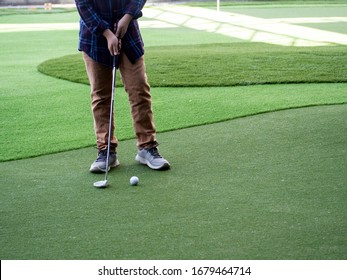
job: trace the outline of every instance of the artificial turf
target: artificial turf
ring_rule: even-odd
[[[2,113],[2,132],[0,151],[0,161],[13,160],[95,145],[92,116],[90,110],[90,99],[88,86],[67,83],[63,81],[42,77],[41,81],[49,83],[49,88],[26,94],[25,90],[16,92],[10,96],[4,98],[0,106]],[[255,114],[268,111],[314,105],[343,103],[347,102],[347,84],[340,84],[262,85],[247,87],[206,87],[198,89],[186,88],[152,88],[154,112],[157,130],[160,132],[227,120],[242,116]],[[117,137],[121,140],[129,139],[134,137],[127,96],[122,89],[117,89],[115,100],[115,107],[117,127],[116,129]],[[44,95],[49,93],[49,99]]]
[[[240,55],[233,56],[237,61],[231,66],[232,70],[217,71],[219,67],[215,63],[211,72],[209,67],[198,67],[199,71],[189,68],[194,74],[202,70],[207,71],[193,79],[178,67],[176,79],[165,81],[165,85],[184,85],[207,86],[203,88],[152,88],[155,115],[158,132],[225,120],[244,115],[285,108],[321,104],[343,103],[347,101],[346,84],[296,85],[241,87],[221,87],[224,82],[231,84],[246,84],[282,82],[344,81],[346,72],[344,55],[345,47],[308,48],[312,53],[301,49],[271,46],[264,50],[264,44],[242,43],[237,40],[216,34],[182,28],[172,28],[166,30],[144,29],[143,33],[148,53],[152,57],[147,63],[151,73],[150,78],[162,83],[164,77],[171,77],[165,73],[157,74],[159,69],[166,63],[171,53],[167,50],[174,51],[175,57],[179,58],[179,53],[170,46],[178,44],[191,53],[195,46],[184,46],[184,42],[188,42],[202,49],[205,58],[212,59],[205,51],[210,49],[212,41],[221,48],[216,54],[224,64],[226,54],[230,54],[228,47],[232,41],[236,43],[232,46],[239,46]],[[3,78],[0,88],[1,94],[0,109],[1,113],[0,161],[18,159],[94,145],[94,139],[90,107],[89,87],[48,77],[37,72],[37,65],[54,57],[60,58],[67,54],[74,54],[79,60],[79,76],[85,75],[83,64],[77,50],[78,31],[73,31],[1,33],[2,40],[0,58],[2,62],[0,73]],[[117,133],[120,140],[128,139],[134,137],[126,97],[122,89],[118,89],[116,99],[117,121]],[[77,11],[68,13],[29,15],[0,16],[0,22],[78,22]],[[278,70],[286,64],[296,66],[290,71]],[[223,83],[214,81],[215,73],[219,73]],[[244,62],[245,66],[253,75],[241,70]],[[282,62],[278,64],[266,63],[274,61],[276,57]],[[309,60],[300,64],[301,59],[307,56]],[[163,54],[164,59],[156,58],[156,54]],[[276,50],[276,56],[266,50]],[[250,59],[250,55],[261,60]],[[262,67],[267,70],[262,75]],[[300,70],[298,75],[293,69]],[[256,52],[252,55],[252,46]],[[238,82],[234,75],[241,79]],[[273,81],[268,77],[276,77]],[[317,56],[316,63],[312,60]],[[197,58],[194,62],[201,63]]]
[[[135,162],[135,140],[122,141],[119,148],[121,166],[109,173],[110,188],[99,190],[91,185],[103,176],[89,173],[88,167],[97,152],[91,148],[83,149],[24,160],[1,163],[1,259],[345,259],[347,255],[345,230],[347,226],[346,207],[346,130],[347,104],[287,110],[160,134],[161,152],[171,161],[172,169],[166,172],[151,171]],[[138,187],[129,186],[129,178],[135,174],[141,179]]]
[[[158,134],[161,153],[171,161],[172,169],[167,172],[155,172],[133,162],[136,150],[126,95],[122,89],[116,90],[117,134],[121,140],[119,149],[121,166],[110,173],[110,187],[103,190],[93,189],[92,184],[103,176],[88,173],[89,164],[95,159],[96,150],[91,147],[94,143],[88,86],[64,81],[37,73],[37,66],[48,59],[76,53],[78,31],[57,31],[49,32],[1,33],[0,73],[3,78],[0,85],[1,101],[0,161],[0,165],[1,219],[1,259],[342,259],[346,259],[346,174],[346,125],[347,83],[261,85],[242,87],[208,87],[152,88],[153,103],[158,131],[170,131]],[[219,35],[181,28],[163,30],[143,29],[146,47],[181,45],[192,39],[191,44],[205,46],[212,42],[223,44],[241,41]],[[77,12],[31,15],[11,15],[0,17],[0,23],[37,22],[74,22],[78,20]],[[256,115],[263,112],[321,104],[342,104],[333,106],[313,107]],[[140,176],[139,187],[131,187],[128,182],[131,175]],[[48,155],[16,161],[9,160],[43,155]],[[54,154],[49,154],[72,149],[76,150]]]
[[[222,85],[243,84],[297,82],[309,83],[315,81],[323,82],[344,81],[346,77],[345,46],[309,48],[308,49],[270,46],[265,49],[264,44],[240,43],[240,40],[216,34],[181,27],[165,29],[142,29],[148,57],[147,61],[150,81],[157,85],[174,86],[183,85],[196,87],[165,88],[152,86],[153,102],[158,132],[225,120],[244,115],[285,108],[321,104],[343,103],[347,101],[346,84],[296,85],[237,87],[221,87]],[[95,145],[90,108],[89,87],[52,78],[37,72],[37,65],[55,57],[59,60],[67,54],[77,58],[79,67],[69,67],[79,72],[78,77],[86,77],[81,57],[77,50],[78,31],[71,31],[2,33],[0,58],[2,62],[0,73],[3,78],[0,86],[1,96],[0,109],[1,113],[0,161],[13,160]],[[79,17],[76,11],[67,13],[0,16],[0,23],[77,22]],[[134,138],[127,101],[123,89],[118,89],[116,94],[117,126],[117,133],[120,140]],[[200,49],[204,59],[209,59],[205,68],[201,65],[205,62],[196,56],[192,56],[193,61],[199,65],[195,69],[177,66],[174,71],[170,70],[170,51],[184,65],[182,59],[190,59],[184,52],[179,53],[182,47],[190,56],[196,47]],[[213,52],[223,63],[213,63],[213,56],[208,54],[211,49],[211,42],[215,42],[218,51]],[[221,67],[228,59],[230,54],[229,68]],[[195,79],[187,75],[187,71],[194,73]],[[235,47],[239,55],[232,51],[230,46]],[[333,11],[345,9],[336,7]],[[184,46],[188,42],[193,46]],[[311,8],[313,13],[317,8]],[[263,12],[269,9],[262,8]],[[171,47],[176,44],[176,48]]]
[[[229,86],[263,84],[300,83],[347,82],[347,46],[311,47],[296,47],[298,48],[271,45],[260,43],[233,43],[226,44],[214,44],[178,46],[154,47],[148,48],[146,52],[147,72],[151,86],[156,87],[182,87]],[[45,61],[38,66],[39,71],[51,76],[75,82],[89,84],[84,67],[84,63],[80,54],[75,54]]]

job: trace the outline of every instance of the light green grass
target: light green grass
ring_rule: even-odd
[[[264,18],[299,18],[322,17],[344,17],[347,6],[347,1],[344,1],[345,6],[337,5],[333,5],[329,6],[325,5],[320,6],[302,5],[288,5],[288,6],[280,4],[280,6],[276,7],[270,5],[254,6],[256,7],[248,6],[242,7],[234,6],[222,7],[222,10],[228,12],[244,14],[246,15]]]
[[[94,145],[93,123],[89,103],[88,85],[82,87],[67,85],[63,81],[55,80],[47,86],[52,89],[48,98],[43,94],[3,98],[0,106],[2,113],[1,161],[34,156]],[[275,86],[271,85],[246,87],[222,88],[205,87],[201,89],[181,88],[152,88],[153,108],[158,131],[165,131],[226,120],[246,115],[287,108],[323,104],[343,103],[347,101],[347,84],[321,84],[319,85],[283,85]],[[116,93],[115,107],[117,122],[117,135],[120,140],[128,139],[134,137],[127,96],[122,89],[118,89]]]
[[[347,105],[341,105],[289,110],[160,134],[162,153],[171,161],[172,169],[166,172],[155,172],[134,162],[136,149],[134,140],[120,142],[119,151],[121,166],[109,174],[110,187],[104,190],[96,189],[91,185],[101,177],[88,172],[87,168],[94,158],[96,151],[90,148],[30,159],[0,163],[2,174],[0,178],[1,190],[1,259],[273,259],[345,259],[347,255],[345,230],[347,225],[346,208],[346,129]],[[141,178],[139,187],[131,187],[128,180],[133,174]]]
[[[72,9],[56,8],[50,11],[45,10],[40,8],[32,8],[0,8],[0,23],[40,23],[44,22],[47,23],[55,22],[53,23],[60,22],[71,22],[79,19],[77,14],[76,9]]]
[[[269,1],[263,0],[248,0],[244,1],[232,0],[224,0],[220,2],[220,6],[223,8],[244,6],[248,8],[260,9],[264,7],[273,7],[282,8],[288,6],[294,6],[299,8],[303,6],[312,6],[316,7],[322,5],[322,6],[339,5],[343,5],[347,4],[347,0],[267,0]],[[186,4],[192,6],[215,7],[216,5],[216,1],[198,1],[194,2],[190,2]]]

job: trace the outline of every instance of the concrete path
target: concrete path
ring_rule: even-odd
[[[235,13],[217,11],[209,9],[196,7],[190,7],[178,5],[161,5],[159,6],[147,7],[143,9],[144,20],[140,20],[141,28],[175,28],[181,26],[188,28],[209,32],[253,42],[261,42],[280,45],[293,46],[311,46],[334,45],[338,44],[347,45],[347,34],[343,34],[335,32],[297,25],[301,23],[318,23],[347,22],[347,17],[278,18],[272,19],[267,19]],[[77,22],[71,23],[48,23],[42,24],[38,23],[26,24],[0,24],[0,33],[7,32],[49,31],[54,30],[78,30],[79,27]]]
[[[347,35],[335,32],[321,30],[309,27],[295,25],[292,23],[321,22],[347,22],[347,17],[300,18],[280,19],[267,19],[235,13],[225,12],[220,12],[209,9],[196,7],[176,6],[163,6],[143,9],[145,17],[168,24],[172,26],[182,26],[198,30],[210,32],[254,42],[262,42],[281,45],[294,46],[314,46],[334,44],[340,44],[347,45]]]

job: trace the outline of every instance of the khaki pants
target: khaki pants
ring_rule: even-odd
[[[147,148],[158,145],[156,141],[156,132],[153,119],[152,104],[150,92],[150,87],[147,80],[144,58],[142,57],[133,65],[123,52],[119,56],[119,68],[124,86],[129,98],[133,124],[137,139],[137,144],[138,148]],[[107,149],[109,122],[109,115],[111,102],[112,84],[112,69],[94,61],[86,53],[82,53],[91,87],[91,98],[92,110],[94,118],[94,129],[96,136],[98,150],[103,150]],[[118,140],[114,134],[115,126],[113,120],[112,125],[112,129],[110,151],[116,151],[118,144]]]

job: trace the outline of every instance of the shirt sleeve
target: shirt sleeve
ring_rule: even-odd
[[[142,16],[142,9],[144,6],[146,2],[146,0],[131,0],[127,5],[124,13],[126,14],[130,14],[134,19],[136,19]]]
[[[92,1],[90,0],[75,0],[76,6],[80,16],[82,20],[91,33],[98,36],[102,34],[105,30],[110,28],[109,24],[100,17],[93,8]]]

